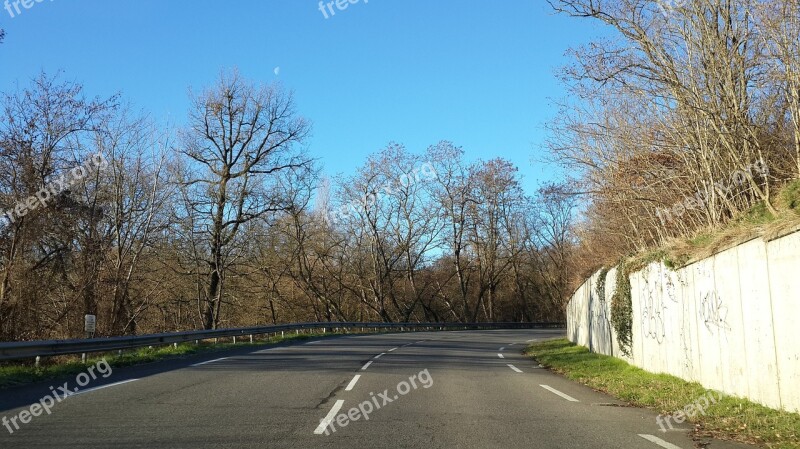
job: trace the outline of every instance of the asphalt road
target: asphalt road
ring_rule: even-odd
[[[435,332],[338,337],[261,350],[241,349],[118,369],[105,379],[100,366],[95,372],[97,379],[73,377],[0,392],[0,417],[5,416],[0,432],[0,448],[450,448],[600,448],[690,449],[696,445],[687,435],[688,426],[662,433],[653,411],[621,406],[613,399],[547,371],[521,353],[528,341],[561,336],[560,330],[509,330],[503,331]],[[54,401],[49,413],[30,407],[66,383],[69,390],[88,380],[80,394]],[[747,446],[712,440],[708,448],[743,448]]]

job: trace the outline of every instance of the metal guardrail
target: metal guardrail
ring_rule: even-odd
[[[227,329],[190,331],[125,337],[121,337],[0,343],[0,360],[11,360],[73,354],[80,354],[128,349],[150,346],[164,345],[210,339],[260,335],[291,331],[329,329],[336,331],[340,329],[370,329],[415,330],[419,331],[432,330],[469,330],[492,329],[528,329],[561,328],[565,327],[565,323],[371,323],[349,322],[323,322],[319,323],[306,323]]]

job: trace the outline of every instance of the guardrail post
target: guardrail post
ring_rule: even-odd
[[[253,344],[254,342],[254,338],[252,334],[250,336],[249,334],[250,343]]]
[[[218,344],[218,338],[214,338],[214,343],[215,345]]]
[[[233,336],[233,343],[235,346],[236,342],[236,336]]]
[[[82,363],[86,363],[86,353],[82,353],[81,356]]]
[[[40,365],[40,360],[41,360],[40,356],[36,356],[35,361],[35,366],[37,369]]]
[[[179,348],[178,347],[178,343],[177,342],[173,343],[174,350],[175,349]]]

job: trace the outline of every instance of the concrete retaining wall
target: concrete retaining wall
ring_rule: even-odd
[[[769,242],[757,239],[675,271],[670,270],[660,263],[653,263],[630,276],[633,308],[633,340],[630,357],[622,357],[610,319],[611,297],[615,289],[616,269],[609,271],[606,277],[605,298],[598,297],[596,290],[598,272],[575,292],[568,306],[568,335],[571,340],[596,352],[619,357],[650,372],[671,374],[728,394],[746,398],[773,408],[800,412],[800,290],[797,286],[800,275],[800,232]]]

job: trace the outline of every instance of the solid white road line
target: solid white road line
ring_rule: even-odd
[[[88,389],[75,392],[66,397],[75,396],[103,389],[125,384],[139,380],[140,379],[131,379],[122,381],[101,386]]]
[[[387,353],[381,353],[377,355],[374,358],[374,359],[378,359]]]
[[[503,354],[497,353],[499,354],[497,354],[499,358],[503,359],[504,358]]]
[[[543,388],[569,401],[574,402],[580,402],[580,401],[572,397],[553,388],[547,385],[539,385]]]
[[[361,369],[361,370],[365,370],[374,362],[370,361],[366,363]]]
[[[341,408],[345,400],[337,400],[333,407],[315,430],[313,434],[320,435],[325,432],[327,428],[331,423],[338,412]]]
[[[637,434],[641,437],[662,447],[668,449],[681,449],[680,447],[665,441],[655,436],[646,434]]]
[[[355,375],[354,377],[347,386],[345,390],[346,391],[351,391],[355,386],[359,379],[360,379],[361,375]]]
[[[204,365],[220,361],[228,359],[228,357],[224,357],[226,358],[221,358],[207,361],[191,365],[191,367],[195,367]]]
[[[522,371],[514,366],[515,365],[508,364],[507,366],[513,370],[518,373],[522,373]]]
[[[400,348],[396,347],[394,348],[393,348],[389,350],[388,351],[388,352],[392,352]]]

